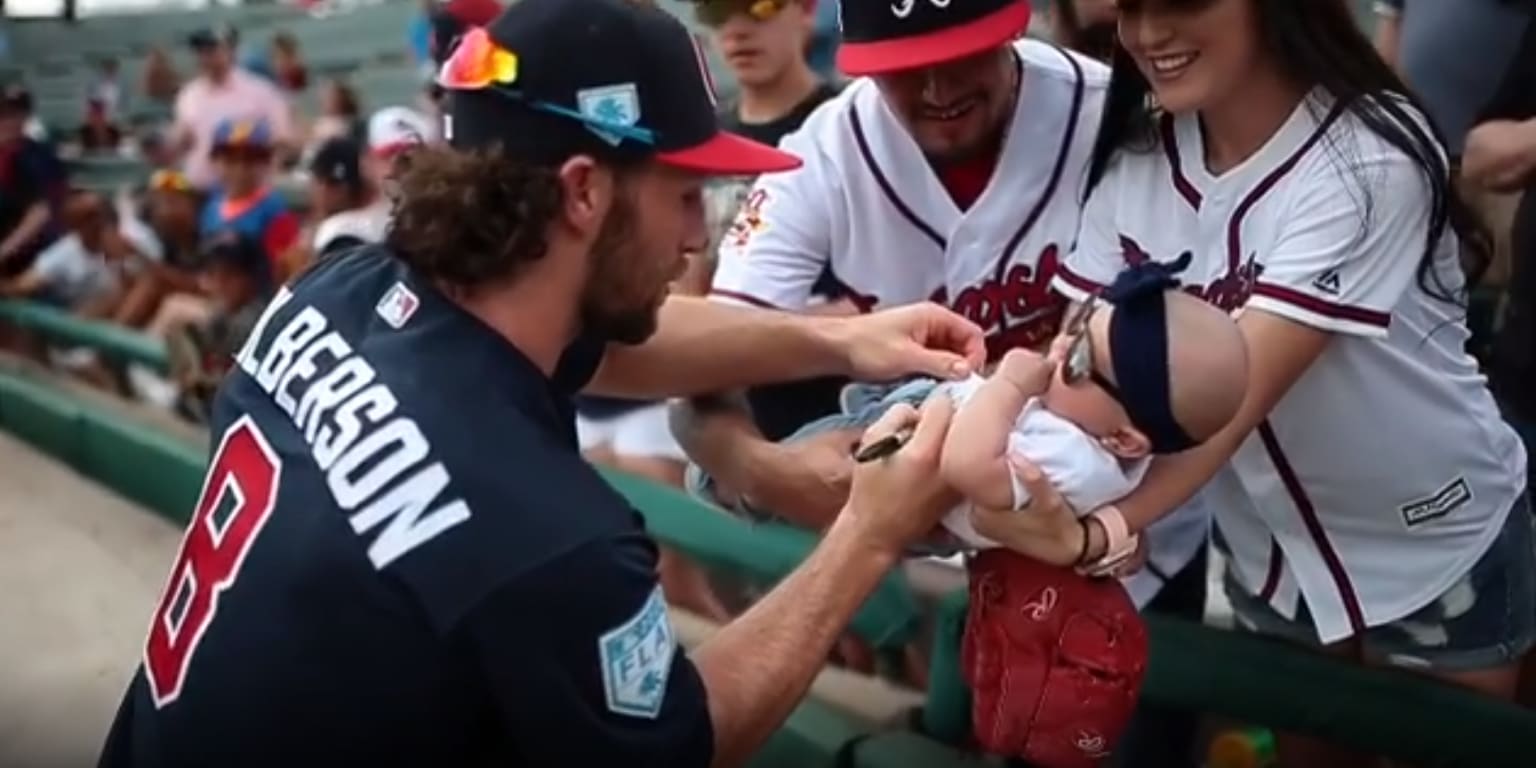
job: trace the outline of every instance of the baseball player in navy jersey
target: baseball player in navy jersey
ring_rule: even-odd
[[[1197,449],[1155,460],[1139,489],[1098,513],[1124,522],[1094,530],[1086,552],[1092,561],[1205,485],[1229,561],[1227,588],[1241,627],[1377,662],[1423,671],[1500,697],[1513,697],[1520,660],[1536,640],[1536,554],[1526,490],[1525,451],[1498,411],[1466,346],[1464,257],[1475,265],[1487,247],[1451,184],[1443,146],[1414,98],[1359,34],[1345,7],[1329,0],[1120,0],[1118,55],[1092,172],[1093,184],[1076,248],[1056,275],[1056,287],[1078,301],[1094,293],[1120,270],[1148,260],[1190,263],[1181,276],[1191,292],[1235,314],[1249,347],[1250,385],[1243,408],[1223,433]],[[1076,557],[1084,543],[1061,516],[1054,553],[1046,536],[1019,533],[1012,543],[1058,562]],[[1281,743],[1286,765],[1330,765],[1336,757],[1298,739]],[[1036,511],[1036,526],[1057,506],[1046,501]],[[1148,113],[1149,93],[1165,112]]]
[[[425,147],[412,157],[387,243],[337,253],[280,290],[250,332],[216,401],[210,472],[148,632],[144,654],[103,749],[102,766],[488,766],[553,765],[699,766],[740,764],[778,727],[808,688],[846,622],[906,545],[930,529],[953,499],[934,478],[949,409],[894,410],[866,439],[916,430],[900,456],[862,469],[844,512],[806,563],[747,613],[690,654],[680,649],[656,580],[656,551],[637,514],[579,457],[568,395],[584,384],[610,394],[657,397],[797,376],[836,374],[881,379],[913,371],[955,376],[981,362],[984,344],[974,325],[935,308],[912,308],[855,319],[810,319],[665,296],[687,253],[705,240],[700,186],[709,175],[782,171],[799,164],[791,155],[718,131],[695,40],[667,13],[629,0],[519,0],[485,30],[469,32],[443,67],[450,147]]]

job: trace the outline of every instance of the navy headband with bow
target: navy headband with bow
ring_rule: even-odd
[[[1193,254],[1187,252],[1168,264],[1148,260],[1124,270],[1102,294],[1102,298],[1114,306],[1109,328],[1111,360],[1121,402],[1133,424],[1148,437],[1153,453],[1164,454],[1180,452],[1198,444],[1184,432],[1174,416],[1170,396],[1169,351],[1165,304],[1166,292],[1181,285],[1175,276],[1189,265]]]

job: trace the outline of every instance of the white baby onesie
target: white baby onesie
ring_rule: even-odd
[[[1026,403],[1015,423],[1008,440],[1010,454],[1020,455],[1037,465],[1072,508],[1086,514],[1126,496],[1140,483],[1149,463],[1146,459],[1126,462],[1109,452],[1093,437],[1071,422],[1047,410],[1036,397]],[[944,527],[968,547],[989,548],[999,546],[975,531],[969,519],[970,504],[966,502],[950,511],[943,520]],[[946,392],[952,397],[958,410],[970,399],[985,381],[981,376],[973,375],[964,381],[941,384],[932,393]],[[1014,508],[1020,510],[1028,501],[1028,494],[1018,479],[1012,475]]]

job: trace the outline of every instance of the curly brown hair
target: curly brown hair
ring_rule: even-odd
[[[424,275],[462,288],[511,277],[522,266],[540,259],[547,248],[546,229],[562,206],[562,191],[555,171],[510,157],[498,149],[458,150],[443,146],[423,146],[398,161],[399,194],[394,204],[394,219],[386,240],[397,256]]]

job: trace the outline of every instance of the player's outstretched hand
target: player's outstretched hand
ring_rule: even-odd
[[[978,533],[1012,550],[1050,564],[1061,566],[1075,565],[1083,549],[1084,529],[1078,522],[1076,513],[1036,465],[1015,454],[1009,460],[1015,474],[1023,484],[1030,500],[1022,510],[993,510],[976,507],[971,510],[971,521]]]
[[[890,380],[913,374],[922,374],[941,379],[960,379],[981,368],[986,355],[983,332],[979,327],[937,304],[925,302],[837,320],[836,342],[845,360],[846,375],[857,380],[874,381]]]
[[[861,445],[870,445],[892,434],[910,432],[911,436],[900,448],[887,456],[857,465],[852,478],[849,499],[841,514],[858,527],[862,537],[883,553],[895,555],[931,532],[945,513],[959,501],[959,495],[945,483],[939,471],[940,455],[954,409],[952,401],[945,395],[927,398],[920,411],[906,404],[894,405],[868,429],[861,441]]]

